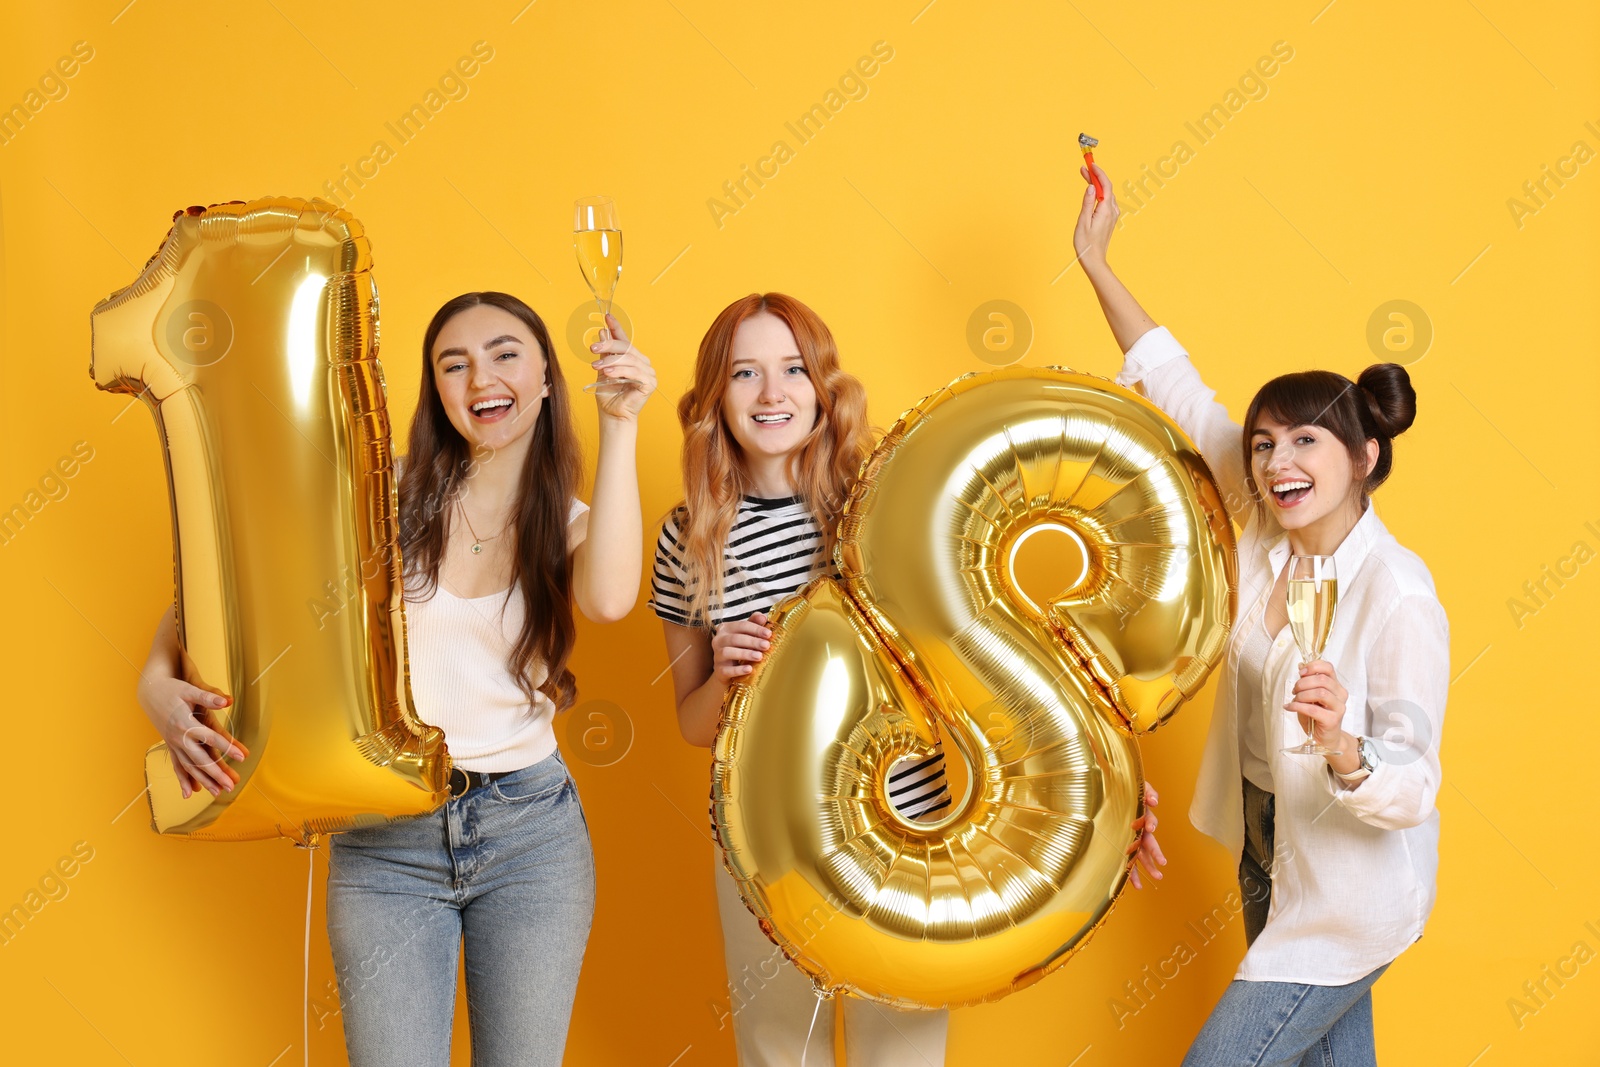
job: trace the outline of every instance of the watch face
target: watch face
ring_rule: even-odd
[[[1369,738],[1362,738],[1359,744],[1359,754],[1361,766],[1370,771],[1375,769],[1378,760],[1377,745]]]

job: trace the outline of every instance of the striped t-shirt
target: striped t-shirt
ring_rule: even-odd
[[[800,496],[773,498],[743,497],[724,550],[724,595],[708,608],[711,626],[747,618],[755,612],[769,613],[775,605],[819,575],[836,575],[826,552],[822,530]],[[650,605],[664,621],[687,626],[704,626],[690,618],[690,581],[684,561],[683,527],[688,514],[682,505],[665,519],[656,547]],[[912,819],[941,819],[951,803],[942,753],[898,769],[890,776],[889,798],[897,811]]]

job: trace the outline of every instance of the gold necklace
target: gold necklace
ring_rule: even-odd
[[[502,530],[487,538],[479,538],[472,525],[463,505],[458,497],[455,502],[474,539],[470,549],[473,554],[482,554],[482,541],[492,540],[500,536],[509,526],[509,520]]]

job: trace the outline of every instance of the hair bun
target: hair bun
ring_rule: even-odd
[[[1416,415],[1416,395],[1408,373],[1403,366],[1395,363],[1383,363],[1370,366],[1362,371],[1357,381],[1365,399],[1367,408],[1380,432],[1386,437],[1392,438],[1406,431],[1414,422]]]

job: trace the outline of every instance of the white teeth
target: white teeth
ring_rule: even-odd
[[[786,413],[778,414],[757,414],[753,416],[755,421],[763,423],[779,423],[789,421],[792,416]]]
[[[1307,489],[1311,488],[1312,483],[1309,481],[1301,481],[1287,482],[1272,486],[1272,491],[1280,494],[1299,489]]]
[[[476,413],[480,413],[495,408],[512,405],[512,400],[505,398],[497,398],[480,401],[473,404],[471,410]]]

